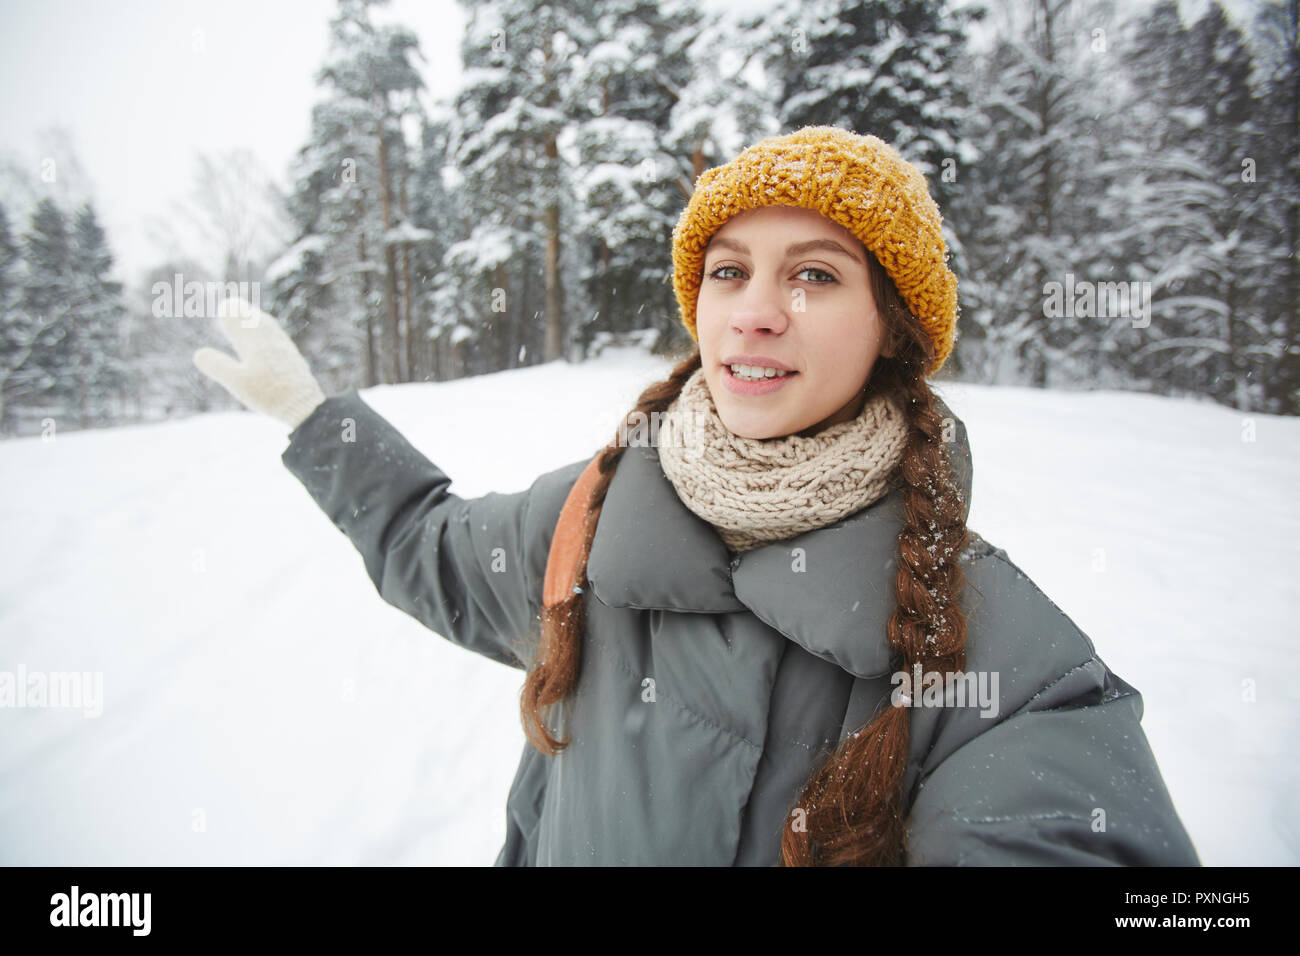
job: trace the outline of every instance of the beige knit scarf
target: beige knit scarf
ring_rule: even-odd
[[[657,445],[662,468],[687,508],[716,528],[730,551],[741,552],[830,524],[875,502],[890,490],[889,480],[906,447],[909,429],[900,406],[886,395],[869,399],[856,419],[831,425],[812,437],[793,435],[763,440],[740,437],[729,431],[719,417],[701,367],[686,382],[679,396],[666,410],[660,422]]]

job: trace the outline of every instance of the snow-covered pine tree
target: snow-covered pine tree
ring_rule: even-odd
[[[1066,277],[1095,282],[1121,280],[1098,236],[1098,219],[1094,206],[1106,183],[1099,169],[1109,135],[1102,120],[1109,112],[1106,76],[1113,67],[1103,56],[1097,39],[1115,35],[1109,4],[1072,0],[1021,0],[1000,8],[990,51],[979,57],[970,95],[982,114],[970,128],[979,162],[958,171],[949,218],[957,225],[968,270],[961,287],[963,330],[957,344],[961,368],[983,382],[1010,384],[1068,384],[1088,380],[1089,358],[1115,322],[1132,320],[1060,314],[1048,307],[1048,284],[1071,281]]]
[[[541,362],[564,357],[568,344],[568,314],[585,312],[585,303],[568,301],[577,293],[565,279],[565,238],[571,234],[573,186],[568,167],[573,158],[563,155],[573,116],[574,70],[580,51],[591,48],[591,4],[537,4],[527,0],[461,0],[467,17],[461,52],[464,71],[452,107],[449,150],[456,168],[462,213],[471,225],[468,236],[448,249],[444,265],[461,290],[450,304],[454,310],[453,336],[469,346],[463,358],[469,372],[509,367],[527,346],[537,317],[542,316]],[[542,275],[542,295],[529,294],[529,276]]]
[[[869,4],[852,0],[783,0],[766,17],[770,32],[765,66],[774,83],[778,122],[783,130],[811,124],[831,125],[877,135],[893,145],[926,175],[939,206],[946,207],[951,183],[942,179],[943,162],[963,156],[959,131],[967,120],[970,105],[963,77],[953,71],[970,23],[982,19],[983,10],[969,7],[952,8],[946,0],[881,0]]]
[[[32,359],[40,324],[36,317],[22,307],[22,265],[19,241],[13,232],[6,208],[0,203],[0,432],[8,431],[6,410],[11,396],[19,398],[37,385],[44,377]]]
[[[573,250],[581,262],[575,276],[585,299],[593,305],[574,333],[585,351],[594,333],[653,329],[660,344],[675,337],[679,326],[671,286],[671,232],[697,173],[692,164],[716,129],[733,128],[738,117],[748,117],[748,129],[757,129],[758,98],[731,87],[731,97],[708,96],[706,90],[692,87],[693,78],[708,78],[718,85],[726,81],[730,71],[720,68],[709,41],[720,39],[717,13],[706,19],[694,5],[675,1],[649,5],[640,0],[618,0],[598,6],[591,48],[579,54],[574,77],[575,160],[571,173],[577,202],[572,226]],[[733,28],[725,39],[734,50],[739,41]],[[707,49],[711,58],[707,65],[699,59]],[[709,158],[721,152],[713,146]]]
[[[1247,349],[1253,345],[1254,308],[1245,275],[1263,252],[1251,218],[1260,214],[1259,190],[1242,181],[1242,161],[1255,137],[1254,103],[1249,85],[1252,55],[1215,3],[1191,29],[1183,23],[1174,0],[1164,0],[1132,27],[1131,87],[1121,111],[1134,119],[1121,158],[1107,167],[1111,175],[1111,215],[1127,220],[1127,230],[1114,234],[1118,244],[1153,284],[1152,325],[1127,341],[1123,354],[1137,381],[1164,391],[1206,393],[1243,408],[1250,407]]]
[[[449,166],[448,145],[450,117],[446,103],[437,103],[423,120],[420,133],[420,145],[412,167],[408,195],[411,227],[425,236],[424,240],[408,247],[412,286],[411,299],[413,320],[408,341],[412,349],[412,379],[421,381],[441,380],[459,375],[460,369],[449,366],[444,347],[448,329],[442,296],[449,286],[443,280],[443,257],[462,228],[454,201],[444,182],[444,170]]]
[[[24,366],[26,372],[20,382],[12,382],[9,392],[10,411],[19,404],[57,418],[71,403],[74,387],[73,341],[77,292],[73,281],[72,240],[64,212],[53,199],[46,197],[37,203],[23,241],[23,258],[26,269],[20,307],[36,326],[32,354]]]
[[[1194,105],[1206,117],[1198,144],[1211,178],[1222,188],[1226,200],[1209,209],[1213,240],[1206,251],[1206,265],[1190,284],[1192,290],[1205,296],[1217,318],[1216,337],[1222,344],[1207,364],[1212,379],[1196,390],[1242,410],[1261,409],[1264,401],[1264,380],[1271,374],[1269,318],[1277,314],[1276,303],[1260,294],[1272,265],[1267,230],[1263,227],[1267,196],[1251,168],[1252,154],[1263,139],[1262,103],[1250,84],[1254,68],[1253,53],[1242,32],[1230,21],[1218,0],[1213,0],[1190,30],[1195,58],[1202,66],[1190,80]]]
[[[1250,29],[1262,64],[1259,86],[1263,127],[1255,153],[1258,157],[1256,180],[1266,197],[1264,227],[1269,236],[1269,264],[1259,282],[1259,291],[1267,304],[1268,356],[1264,371],[1265,412],[1300,415],[1300,0],[1260,0]]]
[[[378,383],[378,315],[366,292],[380,266],[371,256],[367,236],[374,233],[371,196],[373,182],[356,174],[362,147],[345,122],[339,122],[335,104],[327,101],[313,107],[310,140],[295,154],[290,173],[291,187],[284,207],[295,228],[294,242],[266,268],[264,294],[268,295],[273,312],[307,359],[328,395],[354,384],[368,387]]]
[[[75,331],[69,342],[73,347],[69,366],[75,373],[73,384],[79,423],[82,427],[109,423],[120,419],[124,413],[123,396],[131,376],[124,360],[125,308],[122,301],[122,284],[109,276],[114,262],[104,229],[100,225],[92,203],[86,202],[74,214],[71,236],[72,281],[78,293],[77,306],[72,317]]]
[[[123,359],[124,310],[121,300],[121,284],[110,278],[113,258],[91,202],[83,202],[70,221],[56,201],[47,196],[36,205],[22,245],[23,273],[21,294],[15,302],[12,288],[3,294],[11,303],[4,313],[4,413],[11,418],[20,407],[31,417],[48,415],[64,428],[69,423],[79,428],[116,421],[123,413],[122,396],[129,378]],[[2,272],[4,285],[11,283],[16,259],[11,237],[0,243],[0,257],[8,260]]]
[[[324,255],[315,275],[310,281],[318,287],[344,279],[338,299],[355,338],[364,340],[368,384],[408,380],[406,337],[410,308],[404,300],[402,280],[405,238],[398,229],[402,219],[401,184],[409,178],[412,151],[402,131],[405,118],[422,118],[418,94],[425,87],[415,61],[421,58],[416,34],[402,25],[373,23],[370,10],[388,0],[339,0],[337,15],[330,21],[330,48],[316,81],[326,90],[326,99],[313,108],[311,139],[299,154],[295,174],[295,198],[290,210],[299,228],[294,252]],[[294,273],[294,262],[278,262],[277,280]]]

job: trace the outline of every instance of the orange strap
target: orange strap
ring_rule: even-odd
[[[559,517],[549,552],[544,584],[543,604],[547,606],[557,606],[573,594],[577,583],[579,566],[584,556],[586,522],[592,492],[599,477],[598,465],[603,449],[587,465],[568,494]]]

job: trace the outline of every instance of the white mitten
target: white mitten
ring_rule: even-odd
[[[307,363],[292,341],[273,317],[238,297],[229,297],[220,304],[216,323],[235,349],[240,361],[216,349],[205,347],[194,352],[193,361],[199,370],[222,386],[247,407],[279,419],[293,431],[326,397],[311,372]]]

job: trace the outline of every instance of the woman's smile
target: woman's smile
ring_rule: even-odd
[[[722,381],[728,390],[739,395],[757,396],[772,393],[782,388],[799,373],[794,371],[772,374],[765,373],[762,378],[736,376],[732,366],[723,364],[722,369]],[[757,368],[753,366],[736,366],[753,373]]]

